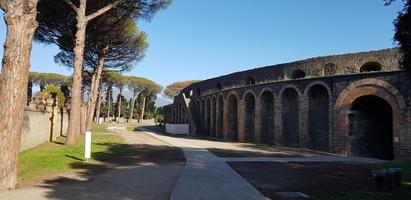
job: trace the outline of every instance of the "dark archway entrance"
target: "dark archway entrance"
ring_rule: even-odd
[[[296,90],[292,88],[288,88],[283,92],[282,97],[282,110],[283,140],[283,144],[284,146],[293,147],[299,147],[299,132],[298,134],[299,128],[298,130],[299,123],[298,94]]]
[[[255,141],[255,99],[253,94],[249,93],[245,95],[245,111],[244,122],[245,120],[244,126],[245,124],[244,131],[244,140],[247,142],[251,142]]]
[[[211,106],[210,99],[207,99],[206,102],[206,115],[205,113],[206,119],[206,130],[208,135],[210,135],[211,131]]]
[[[324,86],[320,85],[315,85],[309,89],[308,95],[309,101],[309,121],[308,125],[309,139],[309,147],[313,149],[328,151],[329,149],[329,95],[327,90]]]
[[[390,160],[393,159],[393,113],[391,105],[383,99],[379,97],[371,95],[358,97],[352,104],[349,116],[349,137],[351,148],[351,155],[371,157]]]
[[[261,96],[261,125],[261,142],[263,143],[274,144],[274,97],[272,93],[268,91],[265,91]]]
[[[222,96],[219,96],[218,99],[218,108],[217,112],[218,118],[216,123],[217,129],[217,137],[222,138],[223,136],[223,125],[224,109],[224,101]]]
[[[216,104],[216,99],[215,96],[212,100],[212,104],[211,109],[212,107],[211,116],[212,123],[211,130],[211,134],[214,138],[216,135],[216,109],[217,109]]]
[[[227,139],[232,140],[237,140],[238,138],[238,102],[237,98],[233,95],[230,95],[228,99],[228,126]]]

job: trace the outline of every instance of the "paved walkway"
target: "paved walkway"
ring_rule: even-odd
[[[115,167],[101,173],[90,171],[82,172],[78,174],[67,174],[61,175],[51,178],[36,186],[8,191],[4,191],[0,192],[0,200],[18,200],[22,199],[39,200],[49,199],[62,200],[120,200],[168,200],[184,167],[184,162],[165,162],[161,163],[155,162],[140,162],[136,159],[136,163],[131,163],[124,165],[120,163]],[[157,146],[155,145],[167,146],[167,144],[154,138],[144,134],[132,133],[123,129],[124,130],[112,130],[127,140],[127,143],[138,146]]]
[[[268,199],[258,191],[249,183],[245,180],[237,173],[222,159],[211,153],[191,140],[179,138],[170,137],[153,133],[147,129],[141,128],[147,134],[171,144],[182,149],[186,158],[186,165],[182,173],[172,194],[171,200],[185,200],[208,199],[212,200],[216,199],[239,200],[257,200]]]

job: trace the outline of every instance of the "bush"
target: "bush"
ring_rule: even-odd
[[[65,101],[64,93],[60,90],[61,89],[52,84],[50,84],[41,92],[51,94],[55,93],[57,96],[57,105],[60,107],[64,107]]]

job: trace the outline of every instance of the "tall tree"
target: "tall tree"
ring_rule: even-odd
[[[2,62],[2,66],[0,78],[0,111],[3,115],[0,118],[0,189],[15,188],[17,180],[17,169],[18,155],[20,144],[20,140],[24,116],[24,104],[26,104],[28,79],[33,35],[38,24],[36,20],[38,0],[0,0],[0,8],[3,12],[7,31],[4,46],[4,52]]]
[[[179,94],[181,90],[190,85],[194,83],[199,82],[199,80],[187,80],[189,81],[185,81],[175,82],[167,86],[166,87],[163,91],[163,95],[168,98],[171,99],[172,99]]]
[[[401,0],[405,3],[403,8],[394,22],[395,28],[395,32],[394,39],[398,42],[400,49],[402,53],[402,58],[400,63],[402,67],[406,70],[411,74],[411,0]],[[386,0],[386,5],[390,5],[391,3],[395,1],[396,0]]]
[[[163,87],[151,81],[150,82],[146,82],[143,90],[141,93],[142,98],[141,109],[140,115],[140,119],[144,119],[145,110],[146,104],[146,98],[151,95],[155,95],[161,92],[162,88]]]
[[[79,133],[80,127],[81,90],[82,84],[82,75],[85,43],[86,39],[86,29],[89,22],[99,17],[112,9],[116,9],[116,12],[122,15],[130,16],[136,18],[138,17],[149,18],[158,10],[166,7],[171,2],[168,0],[79,0],[75,1],[69,0],[63,0],[67,5],[62,5],[61,1],[49,0],[42,0],[43,4],[39,8],[45,13],[42,17],[48,20],[41,24],[38,33],[40,40],[52,43],[61,44],[59,40],[63,34],[70,33],[70,28],[67,33],[65,27],[75,27],[75,34],[71,31],[75,42],[73,47],[74,59],[74,64],[71,101],[70,118],[67,134],[66,144],[74,144]],[[59,6],[69,8],[72,12],[61,13],[62,10],[56,9]],[[49,8],[53,5],[51,11]]]
[[[145,88],[145,85],[150,82],[150,80],[140,77],[130,76],[132,77],[128,77],[127,85],[128,89],[132,92],[132,95],[130,104],[130,110],[128,119],[133,119],[135,103],[138,96]]]
[[[117,123],[121,122],[120,121],[121,114],[122,94],[123,90],[127,83],[127,77],[124,76],[119,73],[118,73],[112,77],[114,81],[114,85],[119,91],[117,103],[118,107],[117,109],[118,111],[117,115],[118,115],[117,119]]]
[[[87,34],[83,66],[90,75],[89,89],[86,124],[86,129],[90,131],[96,106],[97,98],[99,92],[98,87],[100,85],[101,75],[104,69],[124,71],[130,70],[133,66],[132,64],[136,63],[144,57],[144,52],[148,45],[146,41],[146,34],[138,30],[135,20],[131,18],[118,18],[114,13],[110,12],[100,18],[93,21],[87,29]],[[72,51],[63,50],[56,56],[56,60],[60,63],[69,67],[73,65],[74,55]],[[60,38],[66,40],[65,44],[72,46],[70,37],[65,38]]]

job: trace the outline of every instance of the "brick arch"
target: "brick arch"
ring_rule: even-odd
[[[259,92],[258,98],[261,99],[261,97],[265,91],[266,93],[267,91],[272,93],[273,97],[275,97],[275,95],[273,89],[266,87],[267,88],[263,88],[260,93]]]
[[[241,100],[240,96],[238,94],[235,90],[232,90],[228,92],[225,99],[223,100],[227,101],[231,95],[233,95],[238,99],[236,100]]]
[[[322,81],[314,81],[307,85],[305,89],[303,94],[308,104],[304,107],[308,113],[304,116],[307,122],[306,127],[307,141],[309,148],[312,148],[320,150],[324,150],[328,151],[330,146],[332,146],[332,123],[333,119],[332,110],[332,93],[331,89],[328,84]],[[319,96],[311,96],[310,93],[311,89],[316,86],[322,87],[326,90],[327,96],[327,101],[325,102],[326,99]],[[318,106],[318,102],[319,99],[322,102]],[[328,107],[325,107],[326,103],[328,103]],[[311,128],[315,126],[317,128]]]
[[[225,99],[224,106],[224,137],[231,140],[238,140],[238,136],[239,124],[242,123],[238,120],[240,119],[239,115],[241,107],[240,106],[240,100],[239,96],[235,90],[231,90],[227,95],[227,98]],[[236,99],[236,103],[237,105],[235,106],[231,104],[230,99],[231,95],[232,96]],[[229,113],[232,109],[235,113]]]
[[[363,79],[350,84],[350,85],[343,90],[339,95],[335,104],[334,109],[337,110],[341,107],[343,101],[350,91],[358,87],[369,85],[374,86],[378,86],[387,90],[394,96],[398,103],[401,110],[406,109],[406,104],[404,98],[400,93],[396,87],[385,81],[376,79],[370,79]]]
[[[298,88],[293,84],[288,84],[284,86],[283,86],[280,91],[278,95],[278,97],[281,97],[284,91],[289,88],[295,89],[298,95],[301,96],[302,94]]]
[[[335,150],[339,153],[346,153],[351,152],[351,147],[348,140],[349,122],[348,114],[353,102],[360,97],[370,95],[379,97],[385,100],[392,108],[392,118],[393,128],[392,133],[394,138],[401,138],[401,133],[406,132],[404,125],[400,123],[406,121],[406,117],[405,114],[406,108],[404,99],[397,89],[393,86],[385,81],[374,79],[364,79],[353,83],[346,88],[338,97],[335,107],[336,117],[335,119],[336,141],[339,147]],[[393,147],[394,157],[398,157],[400,149],[400,142],[394,142]]]
[[[328,93],[329,97],[331,97],[332,93],[330,86],[326,83],[322,81],[315,81],[313,82],[312,82],[306,86],[306,87],[303,94],[305,96],[307,96],[308,93],[311,88],[316,85],[320,85],[325,87]]]
[[[216,136],[219,138],[223,138],[224,136],[224,115],[225,117],[224,113],[225,101],[224,96],[221,92],[220,94],[216,95],[217,108],[216,109]]]
[[[374,63],[378,64],[381,68],[381,72],[382,71],[384,70],[384,66],[382,65],[381,61],[380,61],[376,59],[368,59],[364,61],[356,67],[356,71],[359,72],[361,72],[361,68],[365,65],[370,63]]]
[[[253,90],[248,90],[243,94],[241,99],[244,100],[245,96],[250,93],[254,96],[254,99],[258,99],[256,98],[258,97]]]

